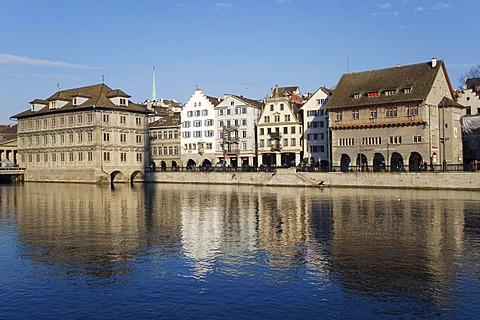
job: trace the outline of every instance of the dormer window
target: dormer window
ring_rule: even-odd
[[[55,109],[56,107],[56,102],[55,101],[51,101],[49,107],[51,109]]]
[[[359,99],[361,96],[361,94],[359,93],[354,93],[353,96],[354,99]]]
[[[379,96],[379,92],[377,91],[373,91],[375,92],[369,92],[367,93],[367,97],[377,97]]]
[[[77,98],[73,98],[73,106],[77,106]]]
[[[120,100],[120,104],[119,102],[120,105],[125,106],[126,104],[126,100],[127,99],[123,98],[118,99]]]
[[[405,94],[411,93],[412,88],[410,87],[406,88],[404,88],[403,91],[404,95]]]
[[[396,94],[396,90],[387,90],[383,93],[387,96],[392,96]]]

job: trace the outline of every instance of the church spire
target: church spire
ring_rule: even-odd
[[[156,83],[155,68],[155,64],[153,64],[153,75],[152,92],[152,102],[153,102],[157,101],[156,90]]]

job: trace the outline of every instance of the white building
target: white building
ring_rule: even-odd
[[[224,100],[215,107],[216,112],[217,142],[216,150],[218,160],[225,160],[225,166],[235,167],[257,166],[256,149],[256,124],[263,102],[250,99],[240,96],[230,94],[224,96]]]
[[[329,160],[329,147],[328,124],[328,115],[326,107],[332,93],[332,90],[322,87],[315,92],[301,108],[303,111],[304,135],[303,137],[304,141],[304,157],[307,163],[311,164],[328,166]]]
[[[198,86],[192,95],[186,103],[181,112],[182,127],[181,128],[181,154],[183,165],[189,167],[209,167],[215,162],[216,144],[216,140],[218,128],[215,125],[215,107],[222,99],[206,96]]]

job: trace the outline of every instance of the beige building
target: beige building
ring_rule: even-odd
[[[156,116],[157,120],[153,122],[149,123],[150,163],[150,168],[154,170],[160,170],[164,171],[169,170],[176,170],[182,166],[180,152],[180,128],[181,124],[180,113],[169,110],[163,114],[157,113]]]
[[[20,166],[26,167],[25,181],[65,181],[88,182],[130,181],[143,178],[146,160],[147,116],[151,111],[144,106],[129,101],[130,96],[121,90],[113,90],[103,83],[89,86],[59,91],[45,100],[36,99],[32,101],[30,110],[12,116],[18,123],[18,149]]]
[[[417,64],[363,72],[344,74],[341,79],[327,107],[329,113],[332,136],[332,165],[343,171],[356,170],[370,170],[379,171],[384,169],[396,171],[412,171],[425,170],[425,163],[428,169],[446,170],[449,166],[450,170],[462,168],[462,142],[460,120],[464,112],[463,106],[454,101],[454,95],[444,62],[433,58],[431,61]]]
[[[303,158],[303,131],[303,121],[300,110],[303,100],[300,95],[300,91],[299,87],[280,87],[276,86],[271,92],[264,105],[257,123],[258,149],[259,163],[268,166],[288,166],[299,163]]]

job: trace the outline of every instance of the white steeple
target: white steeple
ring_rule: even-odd
[[[152,93],[152,102],[156,102],[157,101],[156,90],[156,85],[155,68],[155,64],[153,64],[153,76]]]

